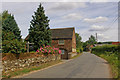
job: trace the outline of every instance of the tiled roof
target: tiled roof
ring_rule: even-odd
[[[50,29],[51,31],[52,39],[61,39],[59,38],[63,39],[68,38],[72,38],[74,27],[69,27],[71,28],[62,28]]]

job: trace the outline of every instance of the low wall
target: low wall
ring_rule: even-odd
[[[69,59],[77,55],[77,52],[73,53],[74,52],[69,52],[68,55],[69,55]]]
[[[17,69],[22,69],[26,67],[29,67],[27,68],[34,66],[40,66],[40,64],[46,63],[51,61],[60,60],[61,56],[60,58],[60,55],[51,55],[47,56],[43,56],[31,58],[25,59],[20,59],[9,61],[11,60],[3,61],[3,70],[6,74],[8,71],[15,71]]]

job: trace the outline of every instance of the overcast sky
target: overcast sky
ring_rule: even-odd
[[[50,28],[62,28],[71,27],[75,27],[75,32],[80,34],[81,37],[82,35],[82,41],[87,41],[90,35],[94,35],[95,37],[95,33],[98,33],[98,41],[118,41],[118,24],[117,20],[118,14],[118,3],[116,2],[42,2],[42,4],[45,10],[45,14],[47,15],[50,20]],[[28,30],[30,25],[30,22],[32,18],[32,16],[38,7],[38,5],[41,3],[39,2],[2,2],[2,11],[7,10],[9,11],[9,13],[13,14],[18,25],[21,31],[21,34],[24,39],[28,34]]]

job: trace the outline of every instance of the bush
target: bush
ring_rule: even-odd
[[[120,59],[119,61],[118,57],[120,53],[119,51],[118,53],[118,47],[120,47],[120,46],[116,45],[105,45],[103,46],[97,46],[93,48],[92,49],[92,53],[93,53],[107,60],[111,66],[113,75],[114,78],[118,78],[118,69],[119,65],[118,62],[120,62]]]
[[[13,33],[11,32],[3,32],[4,36],[3,35],[4,38],[2,44],[2,52],[5,53],[13,53],[17,54],[24,53],[26,51],[25,46],[25,42],[22,41],[22,38],[21,40],[15,39],[15,37]]]
[[[25,43],[21,41],[19,41],[16,39],[12,40],[4,40],[2,46],[3,44],[2,48],[2,52],[5,53],[13,53],[18,54],[22,53],[26,51],[25,47]]]
[[[83,52],[83,48],[77,48],[76,51],[78,53],[82,53]]]
[[[52,47],[50,46],[46,46],[44,45],[43,47],[39,47],[41,48],[36,51],[39,55],[41,53],[45,55],[52,54],[61,54],[61,50],[59,50],[59,48]]]
[[[116,45],[105,45],[103,46],[99,46],[93,47],[91,51],[93,52],[91,53],[96,53],[97,54],[98,53],[105,54],[106,52],[113,53],[118,55],[118,46]]]

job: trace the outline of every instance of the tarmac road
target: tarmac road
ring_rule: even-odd
[[[96,55],[89,53],[85,52],[87,53],[83,53],[80,57],[78,57],[72,60],[69,60],[64,63],[48,68],[40,71],[34,72],[30,74],[23,76],[21,77],[24,78],[110,78],[110,71],[109,66],[107,62],[101,58],[97,57]]]

